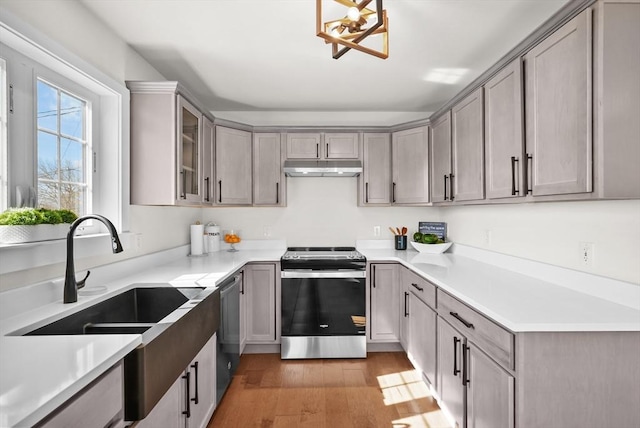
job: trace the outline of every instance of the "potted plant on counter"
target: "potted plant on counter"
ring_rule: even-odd
[[[10,208],[0,214],[0,243],[5,244],[44,241],[65,238],[71,223],[78,217],[75,213],[69,210],[64,209],[60,210],[53,210],[42,208]]]

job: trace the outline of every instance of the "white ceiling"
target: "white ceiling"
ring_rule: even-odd
[[[331,46],[315,35],[316,0],[81,0],[89,8],[168,79],[179,81],[218,117],[258,125],[390,125],[427,117],[493,64],[565,4],[568,0],[384,0],[384,6],[389,16],[389,58],[384,60],[353,50],[336,61],[331,56]],[[462,74],[455,83],[444,83],[433,73],[442,69],[453,69]]]

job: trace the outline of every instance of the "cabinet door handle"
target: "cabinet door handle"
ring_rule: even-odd
[[[466,327],[472,329],[474,329],[474,325],[471,323],[470,323],[463,318],[456,312],[450,311],[450,315],[452,316],[459,321]]]
[[[222,201],[222,182],[220,179],[218,183],[219,185],[219,197],[218,202],[221,203]]]
[[[244,289],[244,281],[242,281],[242,274],[238,274],[234,279],[235,282],[240,282],[240,293],[243,294],[244,294],[245,290]]]
[[[425,291],[424,290],[424,288],[419,286],[415,283],[411,283],[412,286],[421,292]]]
[[[14,112],[14,96],[13,98],[14,93],[14,89],[12,84],[10,84],[9,87],[9,112],[12,113]]]
[[[367,181],[365,184],[365,203],[368,203],[369,201],[369,184]]]
[[[518,194],[519,194],[519,189],[516,188],[516,181],[515,164],[519,162],[518,158],[512,155],[511,160],[511,176],[512,186],[511,195],[514,196]]]
[[[527,154],[527,161],[526,165],[527,165],[526,169],[527,185],[526,193],[528,194],[532,194],[532,188],[533,160],[533,156],[529,154]]]
[[[461,340],[454,336],[453,339],[454,352],[453,357],[454,366],[453,367],[453,375],[456,376],[460,373],[457,362],[458,362],[457,352],[458,348],[458,344]]]
[[[470,349],[466,344],[462,344],[462,385],[465,386],[469,385],[470,381],[469,378],[468,355]]]
[[[181,199],[186,199],[186,176],[185,171],[183,168],[180,173],[181,177],[182,187],[181,185],[182,190],[181,195],[180,194]]]
[[[454,174],[449,174],[450,192],[450,196],[449,200],[452,201],[454,200],[454,183],[453,185]]]
[[[181,377],[186,380],[186,410],[181,413],[185,415],[186,415],[187,418],[190,418],[191,414],[190,401],[191,403],[190,394],[190,372],[187,372],[186,374]]]
[[[190,366],[194,368],[195,374],[195,397],[190,399],[197,405],[199,402],[199,397],[198,376],[198,361],[195,362],[195,363]]]
[[[328,159],[329,157],[329,143],[326,143],[326,151],[325,155]]]
[[[276,182],[276,204],[279,204],[279,182]]]
[[[408,292],[404,292],[404,317],[408,317],[409,316],[408,307],[408,300],[409,294]]]
[[[320,158],[319,157],[319,143],[317,143],[316,146],[316,159]]]
[[[206,189],[206,197],[205,199],[208,203],[210,200],[210,177],[206,177],[205,179]]]
[[[396,184],[397,183],[393,182],[392,191],[392,202],[395,203],[396,201]]]
[[[446,173],[444,176],[444,199],[445,201],[448,200],[447,193],[447,182],[448,176]]]
[[[375,281],[376,265],[373,265],[372,268],[372,278],[371,283],[372,281],[372,287],[375,288],[376,288]]]

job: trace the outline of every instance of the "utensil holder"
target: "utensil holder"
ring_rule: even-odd
[[[406,250],[407,248],[407,236],[405,235],[396,235],[394,239],[395,245],[395,249],[398,250]]]

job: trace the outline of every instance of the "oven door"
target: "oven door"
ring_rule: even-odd
[[[283,271],[282,275],[281,336],[282,340],[281,353],[282,358],[359,358],[366,357],[366,337],[365,330],[366,322],[365,271]]]

